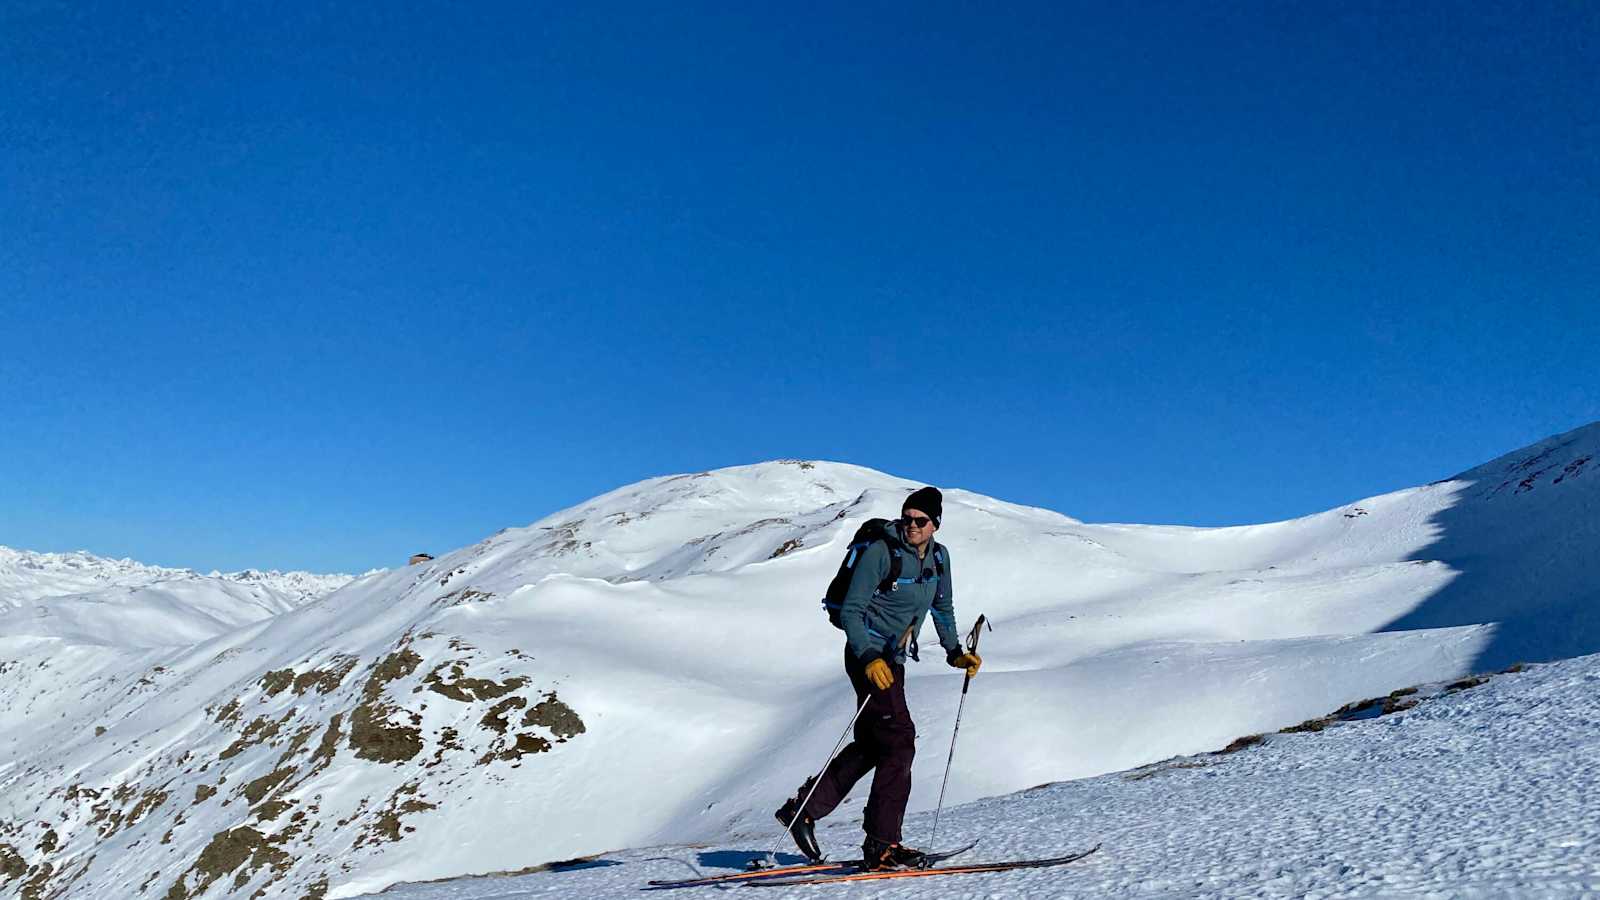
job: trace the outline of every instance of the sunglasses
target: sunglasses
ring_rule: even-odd
[[[909,527],[923,528],[927,526],[932,522],[931,518],[923,516],[902,516],[900,521],[905,525]]]

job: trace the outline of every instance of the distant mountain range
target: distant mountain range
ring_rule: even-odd
[[[285,572],[248,569],[233,573],[212,572],[205,576],[193,570],[148,565],[128,559],[110,559],[93,555],[85,551],[39,553],[0,546],[0,608],[61,596],[80,595],[108,588],[148,586],[155,583],[207,578],[266,587],[295,606],[328,593],[353,580],[354,576],[339,574],[317,574],[300,571]]]

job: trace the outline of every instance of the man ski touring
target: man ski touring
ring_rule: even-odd
[[[942,493],[934,487],[923,487],[906,497],[899,519],[858,550],[854,545],[845,566],[853,566],[837,616],[846,636],[844,663],[861,712],[854,725],[853,740],[827,766],[818,779],[810,779],[775,813],[804,854],[815,861],[822,856],[815,839],[813,824],[833,811],[862,777],[873,771],[870,794],[864,812],[863,866],[869,870],[915,867],[922,863],[923,853],[902,845],[902,821],[910,793],[916,731],[905,698],[904,667],[908,644],[916,660],[915,637],[930,611],[949,665],[976,674],[982,659],[962,648],[953,609],[949,550],[932,539],[942,520]]]

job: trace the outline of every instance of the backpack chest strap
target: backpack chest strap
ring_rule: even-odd
[[[945,575],[945,566],[942,546],[936,546],[933,556],[934,565],[931,570],[925,567],[921,568],[915,576],[901,577],[902,565],[901,560],[906,551],[890,547],[890,571],[879,587],[879,592],[886,592],[897,589],[900,585],[921,584],[937,581],[936,596],[943,596],[943,579]]]

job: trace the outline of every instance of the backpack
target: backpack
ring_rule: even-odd
[[[893,529],[893,519],[874,518],[866,521],[858,529],[851,541],[847,553],[827,588],[822,604],[826,610],[831,624],[842,631],[844,627],[841,619],[842,603],[851,583],[855,565],[865,548],[878,541],[887,541],[891,549],[889,571],[876,589],[876,593],[888,593],[901,578],[903,550]],[[941,581],[939,592],[943,594],[944,560],[944,548],[936,543],[933,554],[937,576]],[[921,580],[912,578],[903,580],[909,582]]]

